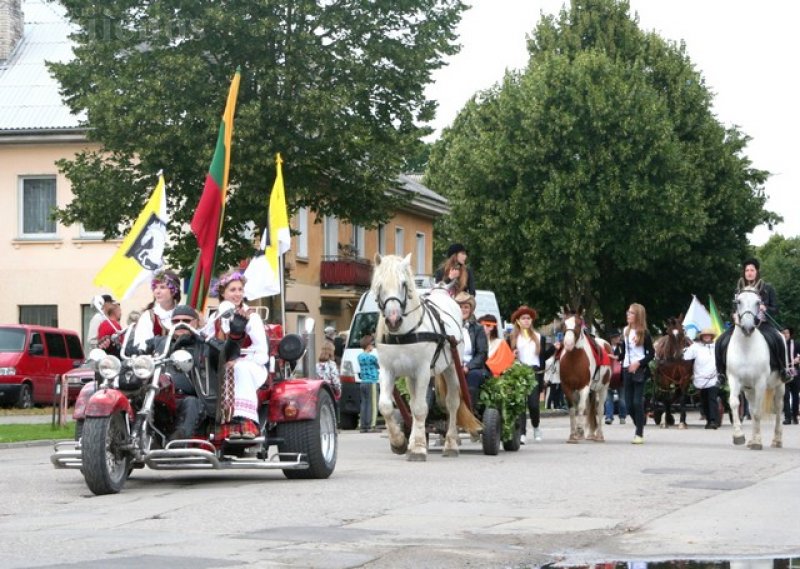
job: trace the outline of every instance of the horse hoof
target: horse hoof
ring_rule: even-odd
[[[407,450],[408,450],[408,446],[407,442],[401,445],[395,445],[391,444],[390,446],[393,453],[396,454],[401,455],[406,454]]]
[[[566,443],[571,444],[578,444],[579,442],[579,440],[578,439],[574,437],[570,437],[566,442]]]
[[[680,430],[684,430],[688,428],[687,427],[686,423],[681,423],[678,425],[678,429]]]
[[[427,457],[427,454],[423,453],[408,453],[407,456],[407,460],[413,462],[422,462],[426,461]]]
[[[733,443],[736,445],[741,445],[745,443],[745,439],[744,435],[739,435],[741,436],[734,436],[733,439]]]
[[[587,437],[586,435],[586,440],[589,441],[593,441],[595,440],[595,436],[593,435],[588,435]]]
[[[666,422],[663,422],[659,425],[661,429],[665,429],[669,427],[668,426]]]
[[[762,444],[760,443],[751,443],[747,445],[750,450],[762,450],[763,448]]]
[[[452,448],[450,449],[444,449],[442,452],[442,457],[449,458],[455,458],[459,456],[459,450],[456,448]]]
[[[771,444],[771,447],[774,448],[782,448],[782,441],[779,441],[773,440]]]
[[[605,441],[605,440],[603,436],[596,436],[593,440],[595,441],[593,442],[604,443]]]

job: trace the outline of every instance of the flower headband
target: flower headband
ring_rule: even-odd
[[[243,273],[238,272],[240,271],[236,271],[222,276],[219,280],[217,285],[220,292],[225,290],[230,283],[236,281],[241,281],[244,285],[247,280]]]
[[[173,297],[180,295],[180,283],[178,277],[175,275],[162,270],[154,274],[151,283],[151,290],[155,288],[157,284],[165,284],[171,292]]]

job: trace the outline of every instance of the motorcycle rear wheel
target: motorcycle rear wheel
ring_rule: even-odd
[[[128,436],[125,418],[122,413],[115,413],[108,417],[86,418],[84,425],[82,439],[82,471],[88,487],[95,495],[101,495],[117,493],[121,491],[129,474],[131,458],[129,453],[121,447],[125,445]]]
[[[301,470],[288,469],[282,470],[287,479],[324,479],[329,477],[335,469],[338,451],[338,438],[336,422],[335,408],[331,397],[327,391],[321,389],[318,395],[316,416],[311,420],[283,423],[278,424],[278,435],[283,441],[278,445],[281,453],[299,453],[304,454],[309,464],[309,468]]]

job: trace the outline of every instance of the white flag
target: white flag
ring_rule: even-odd
[[[268,211],[268,225],[263,234],[261,244],[264,254],[260,254],[253,258],[245,271],[244,275],[247,279],[244,289],[245,296],[250,301],[260,298],[280,294],[283,280],[280,270],[280,258],[290,247],[290,231],[289,227],[282,170],[282,160],[279,153],[276,157],[276,178],[270,197]]]
[[[702,303],[699,302],[696,296],[692,295],[692,301],[683,320],[683,326],[687,336],[694,341],[698,333],[704,329],[712,327],[712,321],[709,313]]]

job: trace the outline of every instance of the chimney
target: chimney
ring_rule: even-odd
[[[0,63],[9,59],[17,44],[21,39],[23,34],[24,22],[21,6],[21,0],[0,0]]]

